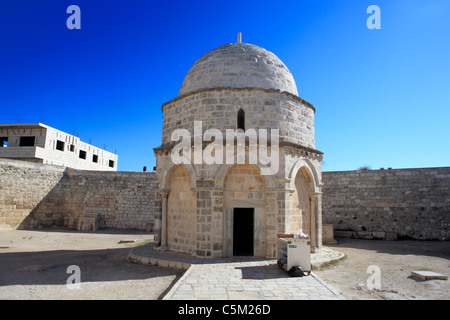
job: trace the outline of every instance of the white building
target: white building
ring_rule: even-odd
[[[110,171],[117,171],[117,164],[118,156],[112,153],[83,142],[77,137],[63,132],[43,124],[39,123],[19,123],[15,124],[0,124],[0,158],[12,159],[56,165],[85,170]]]

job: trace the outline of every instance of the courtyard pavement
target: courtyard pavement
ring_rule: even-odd
[[[278,267],[275,260],[248,258],[224,258],[211,260],[207,259],[196,258],[189,255],[170,252],[162,252],[154,250],[151,244],[133,249],[129,256],[132,261],[187,270],[184,274],[174,285],[164,297],[164,300],[291,300],[345,300],[339,291],[326,283],[313,272],[308,276],[300,277],[289,277],[286,272]],[[319,254],[312,254],[312,264],[315,265],[342,258],[342,254],[325,247]]]

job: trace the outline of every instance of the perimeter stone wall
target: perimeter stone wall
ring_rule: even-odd
[[[449,240],[450,231],[450,166],[441,168],[406,169],[386,170],[366,170],[339,172],[323,172],[323,195],[322,199],[323,211],[323,224],[334,224],[335,236],[347,236],[361,238],[387,238],[392,237],[392,233],[397,234],[399,238],[410,238],[424,240]]]
[[[11,160],[0,160],[0,229],[64,227],[76,228],[79,216],[85,213],[100,213],[100,228],[152,230],[155,217],[160,200],[155,199],[155,173],[86,171],[70,169],[63,167]],[[449,240],[450,212],[450,167],[437,168],[388,170],[366,170],[322,173],[323,185],[322,203],[323,224],[333,224],[336,236],[343,235],[362,238],[410,238],[424,240]]]
[[[47,227],[55,226],[60,227],[77,228],[78,219],[83,213],[100,213],[100,228],[132,229],[149,231],[153,229],[154,217],[154,173],[89,171],[78,170],[57,166],[29,163],[24,161],[0,160],[0,229],[19,229]]]

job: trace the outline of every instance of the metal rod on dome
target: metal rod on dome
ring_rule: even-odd
[[[242,41],[242,33],[240,32],[238,32],[237,43],[241,43]]]

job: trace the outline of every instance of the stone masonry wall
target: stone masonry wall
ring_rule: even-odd
[[[0,229],[15,229],[23,226],[24,221],[32,210],[53,190],[58,188],[57,186],[63,177],[65,169],[64,167],[48,166],[22,161],[4,160],[0,160]]]
[[[81,171],[62,167],[10,160],[0,160],[0,229],[8,229],[57,226],[75,228],[79,216],[84,213],[97,212],[101,216],[100,227],[123,229],[152,230],[155,216],[161,199],[155,199],[154,190],[155,177],[153,173]],[[381,233],[396,233],[401,238],[449,240],[450,210],[450,168],[430,168],[428,169],[368,170],[323,173],[323,224],[334,224],[334,230],[347,231],[356,236],[369,238]]]
[[[166,103],[161,107],[164,113],[162,146],[171,145],[172,133],[177,129],[187,129],[193,138],[194,121],[202,121],[202,128],[203,132],[209,129],[219,129],[225,138],[226,129],[237,129],[237,113],[242,108],[245,112],[245,129],[279,129],[280,141],[295,143],[311,148],[315,148],[314,135],[314,116],[315,110],[313,106],[299,97],[287,93],[274,90],[252,89],[248,88],[238,89],[216,88],[218,89],[207,89],[176,98]]]
[[[334,224],[334,230],[350,231],[351,236],[367,238],[376,237],[384,232],[394,232],[401,238],[449,240],[450,214],[450,167],[443,168],[406,169],[392,170],[365,170],[341,172],[323,172],[323,224]]]
[[[89,171],[70,169],[51,165],[35,164],[19,161],[0,160],[0,226],[4,229],[49,227],[54,226],[76,228],[79,216],[85,213],[100,213],[100,228],[135,229],[149,231],[153,229],[154,217],[154,173],[120,172]]]
[[[167,242],[170,251],[189,252],[194,253],[196,248],[195,245],[196,241],[197,221],[197,204],[196,193],[191,190],[191,180],[188,170],[183,166],[179,166],[174,171],[170,181],[170,189],[171,191],[168,198],[167,210],[167,233],[168,237]]]

